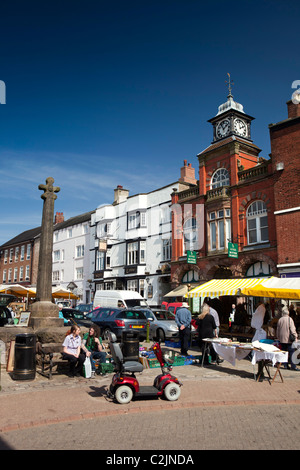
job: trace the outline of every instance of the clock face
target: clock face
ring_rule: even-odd
[[[227,135],[230,131],[230,121],[227,119],[226,119],[222,121],[217,125],[216,134],[218,138],[221,138]]]
[[[238,134],[242,136],[246,136],[247,134],[247,128],[246,123],[242,120],[237,118],[237,119],[234,120],[234,131]]]

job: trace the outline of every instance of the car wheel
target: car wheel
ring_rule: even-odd
[[[180,397],[181,391],[180,387],[177,383],[171,382],[164,388],[164,394],[167,400],[172,401],[176,401]]]
[[[115,393],[115,397],[118,403],[121,404],[126,404],[130,402],[133,396],[133,392],[131,388],[130,387],[126,385],[121,385],[123,386],[118,387]]]
[[[156,337],[157,341],[164,342],[165,342],[165,335],[164,331],[160,328],[158,329],[157,329],[156,333]]]

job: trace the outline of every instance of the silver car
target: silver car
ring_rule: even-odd
[[[169,311],[165,310],[147,309],[138,309],[142,310],[150,324],[150,338],[153,339],[160,340],[164,342],[166,338],[173,338],[179,336],[179,331],[176,323],[174,314]]]

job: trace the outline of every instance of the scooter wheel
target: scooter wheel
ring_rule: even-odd
[[[170,401],[176,401],[180,397],[181,391],[180,386],[177,384],[173,382],[170,382],[164,389],[164,394],[166,399]]]
[[[131,388],[129,386],[123,385],[119,387],[118,387],[115,393],[115,397],[118,403],[121,404],[126,404],[130,402],[133,396],[133,392]]]

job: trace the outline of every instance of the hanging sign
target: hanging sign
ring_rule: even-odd
[[[238,258],[238,244],[236,243],[228,243],[228,257],[233,258]]]
[[[187,263],[190,264],[196,264],[197,262],[197,252],[195,251],[189,251],[188,249],[187,254]]]

